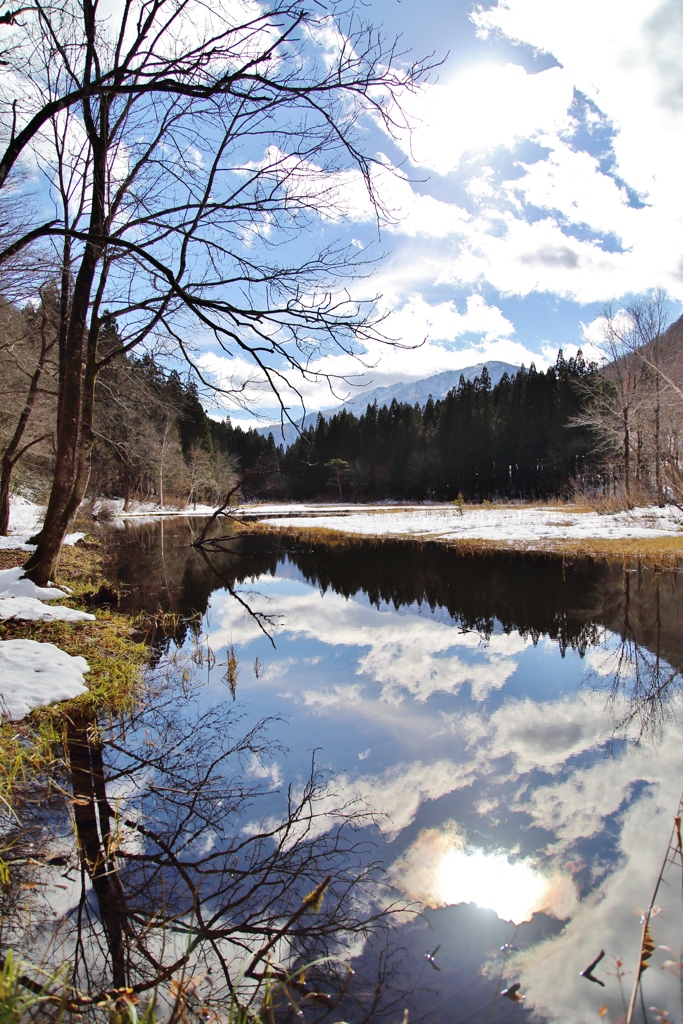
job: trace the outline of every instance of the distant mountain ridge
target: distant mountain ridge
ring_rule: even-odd
[[[320,410],[326,420],[344,409],[360,417],[369,405],[377,402],[378,407],[389,406],[394,399],[400,403],[425,405],[430,395],[434,400],[443,399],[452,388],[457,388],[461,375],[468,381],[480,375],[486,366],[493,385],[497,384],[506,372],[511,376],[517,373],[519,366],[495,360],[455,370],[447,370],[429,377],[407,383],[401,382],[391,385],[378,387],[358,392],[339,406]],[[277,444],[281,443],[284,434],[284,444],[286,448],[297,438],[297,431],[292,424],[286,423],[283,431],[279,424],[257,428],[257,433],[266,436],[272,432]],[[307,414],[299,426],[303,430],[317,422],[318,410]]]

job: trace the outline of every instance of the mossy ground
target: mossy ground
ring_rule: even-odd
[[[63,730],[69,715],[87,713],[94,715],[123,713],[132,707],[141,689],[143,667],[147,657],[147,648],[133,639],[134,622],[130,617],[105,609],[91,609],[96,615],[96,621],[60,622],[15,621],[0,623],[0,641],[21,638],[53,643],[70,654],[85,656],[91,669],[86,678],[88,692],[71,700],[36,709],[20,723],[3,721],[0,725],[0,799],[11,804],[17,787],[26,785],[59,757]],[[73,594],[59,602],[77,608],[86,608],[84,597],[106,583],[99,549],[94,545],[64,548],[56,583],[68,586]],[[0,551],[0,569],[22,564],[28,555],[20,551]]]

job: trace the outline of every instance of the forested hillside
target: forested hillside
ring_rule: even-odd
[[[393,402],[389,408],[372,405],[359,417],[344,409],[327,421],[322,416],[285,451],[274,439],[207,416],[195,380],[166,368],[149,354],[139,356],[120,354],[121,341],[113,324],[103,324],[100,343],[105,359],[96,383],[88,498],[115,497],[159,503],[218,503],[251,470],[241,489],[241,496],[305,498],[455,498],[460,491],[467,498],[542,496],[561,492],[569,482],[592,468],[593,428],[571,424],[584,407],[595,371],[581,357],[565,360],[560,353],[554,366],[542,373],[531,367],[492,385],[486,368],[473,380],[464,380],[444,398],[424,405]],[[39,304],[19,309],[8,303],[1,309],[7,343],[0,351],[4,398],[0,420],[3,494],[24,485],[37,494],[47,490],[52,469],[57,408],[53,397],[57,378],[56,289],[46,289]]]
[[[618,492],[630,501],[635,496],[683,494],[679,441],[682,404],[678,384],[679,323],[641,347],[613,346],[613,359],[600,369],[578,355],[566,360],[560,350],[554,365],[543,371],[524,367],[492,384],[486,367],[471,381],[464,378],[442,399],[412,404],[393,401],[389,407],[373,403],[359,416],[343,408],[329,419],[321,416],[286,449],[273,438],[208,416],[194,378],[166,368],[149,353],[139,357],[120,353],[120,340],[113,325],[103,324],[100,344],[105,356],[96,386],[87,498],[123,498],[126,508],[133,499],[164,505],[220,504],[239,483],[234,500],[252,498],[366,500],[386,499],[439,500],[533,499],[577,493]],[[53,468],[57,412],[55,392],[57,377],[56,289],[45,289],[37,306],[0,306],[5,343],[0,349],[3,403],[0,412],[0,448],[2,455],[0,506],[6,531],[9,490],[23,489],[40,498],[47,490]]]
[[[596,371],[580,355],[565,361],[560,351],[555,364],[545,372],[522,368],[512,378],[506,374],[493,388],[486,368],[471,382],[461,377],[459,385],[440,401],[429,400],[424,407],[393,402],[389,408],[371,405],[359,419],[344,410],[327,421],[322,417],[285,452],[283,466],[291,495],[301,499],[335,493],[337,497],[388,497],[453,499],[460,493],[470,501],[493,497],[532,497],[560,493],[572,480],[596,469],[591,454],[595,446],[591,428],[571,425],[582,409]]]

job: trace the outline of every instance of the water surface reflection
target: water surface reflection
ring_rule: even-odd
[[[320,765],[334,773],[334,782],[317,794],[314,833],[325,836],[333,827],[338,800],[362,800],[381,815],[382,854],[398,890],[428,906],[424,916],[399,930],[412,972],[417,1011],[445,1021],[511,1020],[533,1009],[544,1019],[571,1022],[586,1019],[616,1020],[624,1013],[617,958],[634,968],[640,937],[637,907],[648,905],[683,782],[679,672],[683,665],[681,598],[676,573],[656,573],[639,566],[516,555],[464,556],[433,546],[402,544],[299,548],[277,538],[238,538],[227,552],[205,560],[187,545],[193,525],[176,521],[110,532],[106,545],[113,573],[128,586],[127,608],[203,614],[199,643],[216,658],[212,670],[203,665],[201,700],[207,709],[225,700],[227,655],[233,648],[240,659],[236,703],[247,725],[270,713],[285,715],[273,734],[289,749],[246,770],[272,788],[268,813],[277,814],[287,783],[303,787],[314,747]],[[647,976],[647,1001],[677,1013],[678,980],[657,966]],[[680,894],[674,887],[654,924],[656,942],[678,948]],[[503,984],[519,981],[525,1002],[490,1001],[499,973]],[[604,947],[604,989],[578,975]],[[275,650],[260,627],[268,617]],[[440,945],[434,964],[423,956]]]

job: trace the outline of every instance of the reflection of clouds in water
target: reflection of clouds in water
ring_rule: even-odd
[[[489,715],[478,713],[442,713],[443,730],[461,737],[469,749],[476,753],[488,763],[503,758],[511,758],[517,776],[538,768],[549,774],[559,772],[571,758],[603,745],[611,737],[611,721],[606,717],[604,697],[598,694],[582,693],[571,698],[567,697],[553,702],[540,703],[529,700],[509,700]]]
[[[535,864],[522,860],[511,862],[505,852],[487,852],[469,847],[455,825],[422,831],[416,840],[392,868],[392,880],[409,897],[431,907],[473,903],[482,908],[491,909],[503,920],[510,920],[517,924],[530,920],[534,913],[545,912],[561,919],[569,917],[576,905],[576,889],[569,875],[557,871],[543,872]]]
[[[317,835],[332,827],[338,808],[348,801],[360,800],[373,812],[381,816],[380,826],[387,839],[391,841],[405,828],[413,822],[422,803],[428,800],[436,800],[456,790],[471,785],[476,775],[475,766],[443,759],[431,764],[416,761],[409,764],[398,764],[383,772],[355,777],[342,773],[334,778],[327,789],[316,802],[315,810],[317,815],[314,828]]]
[[[452,627],[445,627],[446,632],[432,637],[433,623],[419,619],[411,620],[418,628],[405,628],[405,618],[397,629],[386,632],[359,661],[359,669],[383,685],[382,697],[393,703],[401,703],[405,690],[417,700],[424,701],[437,692],[457,693],[465,682],[470,684],[472,699],[482,702],[494,690],[501,689],[516,670],[517,666],[514,656],[523,652],[532,641],[525,641],[518,633],[494,635],[485,646],[475,633],[460,633]],[[448,653],[455,648],[466,649],[471,658],[476,651],[476,661],[464,660],[459,653]]]
[[[308,707],[329,708],[357,705],[362,701],[362,688],[360,684],[350,684],[346,685],[336,685],[327,690],[303,690],[300,696],[303,703]]]
[[[621,812],[618,834],[619,859],[614,870],[604,877],[598,889],[582,902],[561,934],[518,957],[529,1004],[556,1021],[571,1024],[588,1015],[594,1016],[601,1003],[608,1004],[612,1021],[622,1013],[618,984],[607,972],[613,969],[607,960],[603,976],[607,987],[596,996],[595,986],[586,985],[577,975],[601,948],[625,960],[626,967],[633,973],[638,959],[640,928],[635,906],[649,903],[666,846],[683,779],[683,754],[678,727],[667,737],[662,759],[655,761],[639,757],[594,766],[606,790],[617,782],[614,804],[633,778],[650,776],[651,788]],[[652,922],[651,929],[655,943],[680,948],[680,869],[678,865],[659,899],[664,905],[663,913]],[[679,1006],[678,981],[659,969],[667,953],[657,952],[643,980],[646,1005],[666,1006],[675,1013]],[[581,833],[584,823],[574,803],[565,807],[570,816],[565,823],[562,846],[568,851],[574,838],[573,822]],[[622,770],[621,788],[613,769]],[[625,980],[629,989],[635,976],[631,972]],[[590,793],[582,798],[589,804]],[[580,786],[574,795],[580,799]]]
[[[618,648],[606,646],[601,646],[587,650],[585,657],[586,672],[595,674],[601,677],[614,677],[618,672],[630,674],[629,670],[633,668],[624,657],[624,652]]]
[[[282,658],[280,659],[270,659],[260,671],[259,676],[259,681],[263,684],[277,682],[294,666],[299,663],[297,658]]]
[[[358,660],[357,675],[365,674],[382,685],[381,699],[392,704],[400,704],[408,694],[421,703],[437,692],[456,693],[469,682],[474,700],[484,700],[492,690],[501,689],[517,669],[516,657],[532,644],[517,633],[495,635],[485,644],[475,632],[462,632],[456,625],[443,623],[428,616],[400,614],[390,607],[380,609],[333,593],[326,593],[322,600],[317,589],[302,585],[296,585],[296,593],[286,592],[275,596],[272,577],[263,577],[250,592],[251,605],[261,612],[276,611],[281,618],[274,632],[303,637],[331,646],[364,647],[369,648]],[[211,609],[215,625],[210,631],[211,646],[216,650],[230,642],[245,644],[261,636],[258,627],[228,594],[216,592],[212,598]],[[335,701],[329,696],[317,702],[329,708]],[[258,595],[258,587],[268,591],[268,599]],[[287,589],[291,592],[292,582],[286,580]]]
[[[316,829],[330,828],[341,802],[358,796],[388,818],[391,839],[414,821],[422,804],[471,787],[473,810],[481,816],[519,814],[529,827],[543,830],[548,869],[538,873],[532,860],[511,865],[502,851],[488,858],[453,845],[435,851],[446,833],[418,840],[401,861],[403,890],[436,906],[468,900],[491,907],[494,874],[501,880],[496,912],[519,920],[545,901],[547,910],[569,919],[561,934],[517,955],[508,967],[521,981],[527,1004],[548,1018],[566,1024],[597,1018],[597,1008],[606,1003],[612,1022],[623,1012],[610,954],[625,958],[631,972],[637,961],[640,928],[632,907],[649,903],[683,780],[682,701],[672,700],[672,720],[665,722],[655,758],[644,748],[616,746],[609,756],[599,756],[627,708],[621,697],[608,707],[604,695],[584,691],[552,701],[510,700],[491,713],[465,705],[452,713],[423,705],[433,693],[457,694],[467,682],[476,701],[504,685],[517,669],[519,656],[529,644],[517,634],[492,636],[490,646],[480,645],[478,637],[427,616],[377,608],[329,593],[321,600],[319,591],[287,582],[290,592],[276,597],[277,610],[286,616],[278,630],[331,646],[364,647],[356,669],[381,684],[379,700],[363,681],[329,683],[295,693],[302,706],[327,714],[347,706],[351,715],[388,731],[401,723],[404,742],[398,755],[406,759],[408,733],[417,757],[379,772],[337,777],[318,803]],[[213,648],[220,646],[222,636],[244,644],[260,633],[227,596],[214,595]],[[646,1003],[677,1009],[676,979],[658,969],[665,954],[657,953],[644,981]],[[680,890],[672,886],[670,899],[652,927],[655,943],[679,947]],[[580,675],[613,676],[619,665],[614,637],[604,647],[588,650]],[[449,734],[468,751],[461,763],[448,757],[429,764],[431,736],[447,743]],[[565,866],[571,862],[599,887],[578,903]],[[604,946],[604,990],[578,976]],[[408,696],[421,705],[419,713],[406,710]],[[505,904],[508,891],[520,902]]]
[[[277,763],[269,763],[252,753],[249,758],[246,769],[248,774],[254,779],[265,780],[274,788],[280,787],[283,783],[283,779],[280,767]]]
[[[582,694],[572,697],[548,703],[539,703],[529,700],[507,702],[493,713],[489,720],[489,734],[491,738],[489,756],[497,758],[512,754],[518,772],[525,772],[537,767],[552,773],[560,770],[567,761],[585,751],[598,747],[609,738],[610,728],[604,717],[604,697],[592,694]]]

